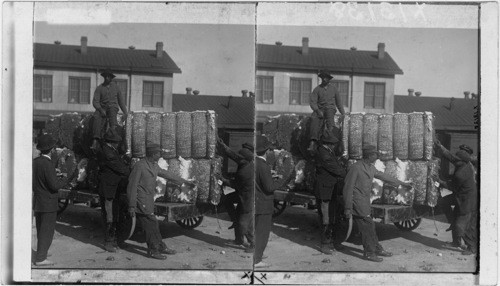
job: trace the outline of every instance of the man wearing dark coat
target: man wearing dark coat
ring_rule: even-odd
[[[345,214],[347,218],[354,220],[361,234],[364,251],[364,258],[370,261],[379,262],[384,260],[378,256],[392,256],[392,253],[385,251],[379,242],[375,229],[375,224],[371,216],[370,196],[372,183],[374,177],[396,186],[402,185],[411,188],[411,184],[400,181],[377,170],[373,165],[378,157],[378,152],[375,146],[368,145],[363,147],[363,159],[353,164],[349,169],[345,179],[345,184],[343,190]]]
[[[175,250],[169,248],[163,243],[157,219],[154,213],[154,199],[157,175],[167,180],[174,181],[175,183],[192,185],[193,183],[160,168],[157,163],[161,156],[161,147],[157,144],[148,144],[146,148],[146,157],[135,164],[129,178],[129,183],[127,187],[127,193],[129,210],[128,210],[130,217],[137,217],[138,222],[140,223],[145,233],[146,241],[148,248],[147,253],[149,257],[161,260],[165,260],[166,256],[162,255],[162,252],[169,254],[176,254]]]
[[[58,178],[54,165],[51,161],[51,155],[56,144],[56,140],[46,133],[38,138],[37,149],[41,152],[40,156],[34,159],[33,164],[33,173],[32,188],[34,197],[33,206],[36,221],[37,237],[37,251],[35,261],[35,265],[40,266],[47,266],[55,264],[47,259],[47,254],[52,242],[56,223],[58,207],[58,190],[62,188],[77,175],[76,169],[73,174],[69,174],[67,179]]]
[[[451,221],[451,226],[453,241],[453,246],[461,247],[461,241],[464,241],[466,248],[461,254],[467,255],[476,254],[478,249],[477,238],[477,217],[478,203],[477,199],[478,195],[475,170],[471,162],[471,157],[469,153],[464,150],[458,150],[454,156],[443,146],[437,141],[437,146],[441,149],[443,157],[455,165],[455,170],[452,179],[451,185],[453,193],[451,196],[455,203],[454,216]]]
[[[262,261],[264,251],[267,245],[272,225],[272,215],[274,211],[274,190],[280,187],[278,183],[273,182],[273,179],[270,166],[266,162],[266,155],[268,151],[272,146],[268,139],[264,136],[260,135],[256,137],[256,149],[255,170],[255,239],[256,239],[254,255],[254,268],[260,268],[269,267],[269,264]]]
[[[254,156],[252,143],[244,143],[238,153],[233,151],[220,140],[219,143],[223,148],[226,155],[238,164],[238,168],[234,178],[225,182],[236,190],[236,194],[238,197],[238,206],[236,212],[237,222],[234,228],[235,230],[235,245],[244,245],[244,237],[246,237],[249,245],[246,251],[252,253],[255,247],[254,234],[254,222],[253,218],[254,200]]]
[[[321,141],[322,144],[318,147],[318,151],[316,163],[316,177],[315,194],[320,204],[320,218],[322,222],[321,237],[321,252],[328,254],[332,254],[332,249],[330,249],[332,240],[334,211],[334,190],[337,183],[345,177],[346,173],[345,169],[342,167],[335,152],[335,144],[339,144],[339,140],[333,134],[329,133],[324,136]]]
[[[105,239],[104,246],[107,252],[116,252],[116,248],[119,244],[124,247],[123,241],[117,241],[117,232],[121,231],[117,229],[119,214],[119,200],[120,194],[126,190],[122,189],[126,186],[128,177],[130,173],[129,166],[126,165],[118,150],[118,144],[123,140],[120,136],[108,131],[104,137],[104,142],[101,147],[98,158],[99,164],[99,191],[102,215],[105,223]]]

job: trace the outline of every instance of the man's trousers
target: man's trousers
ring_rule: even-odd
[[[36,262],[40,262],[45,260],[47,258],[47,254],[53,240],[55,228],[57,217],[57,212],[35,212],[36,225],[37,233],[37,247]]]
[[[136,213],[136,217],[141,226],[145,233],[145,239],[149,250],[153,252],[159,251],[162,240],[161,234],[159,229],[159,225],[155,215],[148,215]]]
[[[273,224],[272,219],[272,214],[255,214],[255,246],[254,259],[254,263],[259,263],[262,259],[263,254],[268,242],[271,229]]]

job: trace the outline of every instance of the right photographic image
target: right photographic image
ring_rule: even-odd
[[[480,5],[401,4],[397,3],[260,3],[257,7],[255,106],[256,134],[255,224],[256,248],[254,255],[255,269],[260,272],[362,272],[475,273],[479,270],[479,156],[481,149],[479,142],[480,126]]]

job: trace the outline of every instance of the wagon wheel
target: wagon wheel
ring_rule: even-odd
[[[63,198],[65,199],[59,199],[58,202],[58,208],[57,215],[59,215],[64,212],[64,211],[67,207],[69,203],[69,199],[67,198]]]
[[[274,200],[274,207],[273,218],[274,218],[280,215],[284,212],[287,203],[284,201]]]
[[[417,219],[412,219],[398,222],[394,222],[394,225],[399,229],[405,231],[411,231],[415,229],[419,226],[421,222],[421,218],[415,218]]]
[[[204,217],[202,216],[197,216],[199,217],[194,217],[180,220],[176,220],[176,223],[183,228],[188,229],[193,229],[200,225],[202,222]]]

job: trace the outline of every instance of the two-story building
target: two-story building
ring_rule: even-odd
[[[317,75],[320,70],[327,70],[334,76],[333,80],[342,96],[346,111],[357,112],[392,113],[394,106],[394,89],[395,75],[404,73],[386,51],[384,43],[379,43],[376,51],[361,51],[353,47],[349,50],[309,47],[309,39],[305,37],[302,40],[302,46],[286,46],[279,42],[274,45],[262,44],[257,44],[256,83],[255,95],[256,99],[257,127],[258,131],[268,116],[286,113],[308,114],[312,112],[309,106],[309,96],[313,88],[319,84],[320,80]]]
[[[181,73],[180,69],[164,50],[162,42],[156,42],[156,49],[148,50],[139,50],[131,46],[126,49],[88,46],[87,37],[81,37],[81,45],[64,45],[57,41],[53,44],[39,43],[34,43],[34,84],[33,88],[34,124],[35,129],[43,128],[44,123],[49,114],[57,114],[65,112],[75,112],[88,113],[95,111],[92,102],[93,94],[96,87],[104,81],[100,73],[107,68],[111,69],[116,76],[114,80],[119,86],[126,99],[128,110],[171,111],[172,105],[173,73]]]

